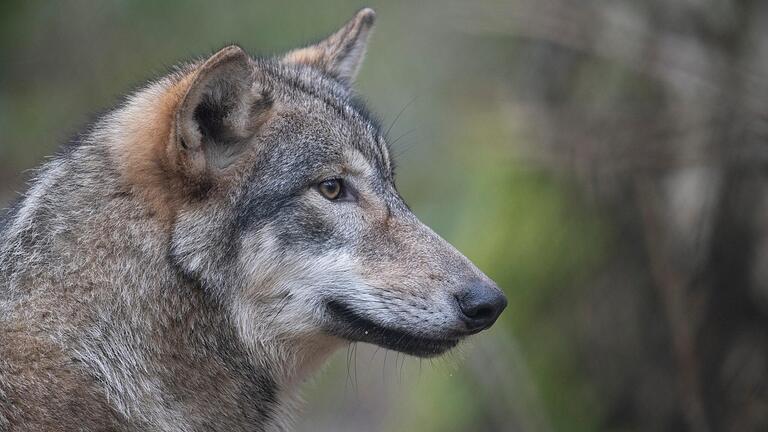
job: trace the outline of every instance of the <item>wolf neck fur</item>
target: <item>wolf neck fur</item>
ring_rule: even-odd
[[[50,162],[41,172],[4,232],[0,261],[3,265],[2,283],[15,301],[33,297],[47,305],[52,313],[43,317],[26,310],[30,325],[61,347],[76,346],[75,351],[65,352],[97,382],[103,383],[103,391],[121,413],[130,418],[141,415],[144,422],[160,421],[191,426],[195,419],[180,413],[190,411],[179,401],[185,393],[216,389],[205,398],[208,407],[194,407],[193,412],[217,416],[258,409],[241,419],[262,423],[271,418],[285,419],[293,408],[295,389],[337,346],[339,342],[326,337],[298,338],[271,327],[270,318],[278,313],[279,301],[264,303],[262,309],[243,308],[234,296],[215,296],[176,269],[167,251],[171,235],[168,222],[173,210],[151,188],[164,178],[149,164],[133,165],[138,170],[126,178],[115,165],[133,163],[123,150],[137,144],[147,152],[160,146],[170,132],[155,121],[168,121],[168,111],[178,96],[169,80],[149,86],[145,91],[163,95],[159,98],[141,97],[131,98],[125,106],[109,115],[91,136],[67,154]],[[142,370],[145,359],[168,357],[185,360],[177,363],[185,370]],[[140,124],[134,117],[140,113],[150,125],[140,136],[143,142],[126,142],[127,136],[137,136],[136,131],[124,130],[126,123]],[[37,271],[56,262],[55,271],[46,273]],[[73,304],[80,304],[80,310],[66,309]],[[106,169],[92,170],[97,163]],[[126,180],[136,182],[126,189]]]

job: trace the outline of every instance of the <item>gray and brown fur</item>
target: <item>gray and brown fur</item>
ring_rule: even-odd
[[[366,8],[329,39],[278,58],[253,58],[236,46],[228,46],[205,60],[186,64],[136,92],[40,169],[28,191],[0,223],[0,431],[246,431],[289,430],[298,387],[332,352],[350,341],[366,341],[419,356],[437,355],[453,347],[460,338],[485,328],[469,328],[459,317],[457,299],[469,286],[493,284],[457,251],[416,219],[395,190],[392,163],[382,131],[354,98],[350,86],[362,59],[375,14]],[[327,179],[342,179],[346,194],[334,202],[319,194],[316,184]]]

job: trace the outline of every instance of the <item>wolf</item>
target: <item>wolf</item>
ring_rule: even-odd
[[[253,57],[237,46],[228,46],[204,59],[183,64],[130,95],[40,169],[25,195],[9,210],[0,228],[0,431],[290,431],[301,384],[338,349],[351,342],[365,342],[419,357],[437,356],[453,348],[461,340],[493,325],[507,301],[495,284],[460,253],[416,218],[395,189],[393,161],[381,126],[355,97],[351,85],[362,61],[375,16],[371,9],[364,9],[338,31],[322,41],[272,58]]]

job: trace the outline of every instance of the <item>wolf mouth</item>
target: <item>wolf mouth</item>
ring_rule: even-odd
[[[413,334],[403,330],[388,328],[380,325],[354,311],[351,307],[337,300],[327,300],[326,305],[330,313],[340,324],[332,326],[331,333],[351,341],[372,343],[385,348],[420,357],[433,357],[444,353],[456,346],[460,339],[454,337],[438,338],[431,338]]]

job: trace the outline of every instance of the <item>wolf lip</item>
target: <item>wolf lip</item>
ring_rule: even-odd
[[[455,337],[437,338],[430,338],[412,334],[402,330],[389,328],[379,325],[355,312],[351,307],[336,300],[328,300],[326,305],[330,313],[339,323],[329,330],[333,334],[351,341],[372,343],[385,348],[420,357],[433,357],[444,353],[456,346],[460,339]]]

